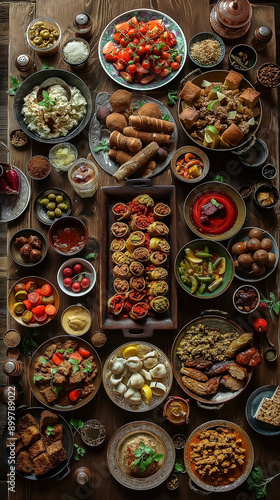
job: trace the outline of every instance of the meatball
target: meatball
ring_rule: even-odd
[[[38,262],[41,258],[41,251],[34,248],[33,248],[30,253],[30,261],[34,263],[34,262]]]
[[[17,248],[21,248],[23,245],[28,244],[28,242],[27,238],[26,238],[22,236],[20,237],[15,239],[15,245]]]
[[[28,243],[31,247],[36,249],[39,250],[41,249],[41,241],[38,237],[34,235],[30,235],[28,239]]]
[[[20,249],[20,254],[23,260],[27,262],[30,260],[30,254],[32,250],[32,247],[28,244],[24,244]]]

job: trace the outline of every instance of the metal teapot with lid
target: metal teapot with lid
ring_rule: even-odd
[[[210,13],[210,23],[214,31],[215,31],[222,37],[229,39],[239,38],[245,34],[250,29],[252,14],[252,8],[248,0],[218,0],[217,4],[215,4]]]

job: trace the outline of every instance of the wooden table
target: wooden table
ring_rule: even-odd
[[[29,482],[17,477],[16,495],[10,494],[11,499],[69,500],[91,498],[117,500],[143,497],[143,493],[126,489],[117,483],[107,470],[106,453],[108,440],[117,429],[126,423],[136,420],[151,420],[164,428],[172,436],[178,432],[188,434],[203,422],[217,418],[231,420],[240,425],[247,431],[254,445],[256,465],[261,465],[267,475],[271,475],[279,471],[279,439],[265,439],[254,432],[246,422],[244,410],[247,399],[253,390],[262,385],[280,383],[277,363],[269,365],[264,361],[255,372],[247,389],[237,398],[229,402],[219,411],[211,411],[199,408],[194,400],[190,401],[190,424],[186,427],[175,427],[165,421],[162,415],[162,406],[148,413],[134,415],[118,408],[109,400],[102,386],[97,396],[75,416],[84,419],[97,418],[103,422],[107,431],[106,443],[95,450],[88,448],[85,457],[78,462],[71,461],[72,472],[78,466],[86,465],[91,469],[93,479],[86,492],[82,492],[70,475],[60,483],[54,480],[46,484],[40,481]],[[169,15],[182,27],[187,40],[196,33],[202,31],[211,31],[209,23],[209,0],[177,0],[173,3],[166,0],[151,3],[146,0],[121,0],[114,2],[103,0],[70,0],[66,2],[37,0],[36,4],[26,2],[11,4],[9,31],[10,42],[9,55],[9,73],[17,74],[14,64],[16,56],[29,50],[25,38],[26,27],[34,17],[49,16],[58,22],[62,30],[62,43],[73,35],[70,26],[77,12],[87,11],[93,21],[93,35],[90,41],[91,49],[90,64],[79,73],[91,90],[93,101],[98,91],[116,91],[117,87],[101,68],[97,54],[97,48],[101,32],[108,22],[122,12],[135,8],[155,8]],[[101,237],[99,221],[103,215],[99,210],[99,193],[91,199],[82,200],[72,192],[65,175],[53,171],[43,187],[57,186],[65,189],[71,195],[73,206],[72,214],[86,221],[90,238],[89,251],[92,244],[97,247]],[[236,187],[248,183],[259,183],[261,176],[245,172],[234,157],[227,153],[210,154],[211,169],[207,180],[211,180],[217,173],[225,175],[227,182]],[[278,165],[277,92],[273,91],[263,97],[263,118],[258,136],[265,140],[269,149],[269,161]],[[247,216],[245,225],[263,227],[278,239],[278,211],[269,211],[269,218],[265,212],[257,211],[251,199],[247,204]],[[32,199],[27,209],[21,217],[9,224],[8,239],[21,227],[36,227],[46,235],[47,231],[36,219],[33,209],[33,202],[38,192],[42,189],[40,183],[31,182]],[[199,315],[206,306],[196,299],[190,297],[178,288],[178,308],[179,314],[178,331],[188,322]],[[206,307],[226,310],[232,318],[246,330],[252,331],[252,326],[234,312],[232,304],[232,292],[241,284],[235,278],[233,284],[219,300],[209,300]],[[175,181],[177,198],[177,220],[178,248],[194,237],[187,229],[182,214],[182,206],[189,189]],[[253,7],[252,27],[243,41],[250,42],[255,27],[266,23],[274,29],[274,7],[260,5]],[[27,160],[34,154],[48,155],[49,148],[38,142],[34,142],[24,152],[13,150],[14,164],[24,171]],[[35,273],[56,283],[56,271],[63,261],[50,249],[47,258],[42,266],[38,266]],[[151,341],[165,351],[169,357],[176,331],[162,331],[155,333]],[[99,283],[98,278],[96,288],[83,302],[93,313],[93,331],[98,329]],[[108,342],[99,352],[103,362],[113,349],[126,341],[120,332],[108,332]],[[50,325],[40,328],[39,343],[53,335],[62,333],[59,314]],[[31,395],[27,379],[29,359],[25,357],[25,369],[22,379],[24,390],[23,403],[32,406],[38,406],[37,402]],[[28,274],[8,259],[8,289],[19,278]],[[180,486],[175,498],[198,498],[189,488],[187,475],[180,475]],[[275,61],[276,47],[274,38],[263,53],[259,54],[258,66],[267,60]],[[86,130],[73,141],[82,157],[89,153]],[[276,272],[265,282],[258,283],[258,287],[265,295],[270,291],[277,293]],[[172,495],[162,484],[154,490],[144,493],[147,498],[167,499]],[[244,485],[226,495],[230,499],[251,499]],[[169,168],[152,180],[156,184],[169,184],[173,182]],[[181,77],[193,68],[188,60],[184,69],[170,85],[171,89],[178,90]],[[99,168],[99,186],[113,185],[114,180]],[[57,68],[67,69],[59,53],[47,62]],[[16,127],[10,97],[8,113],[8,131]],[[269,334],[279,352],[276,323],[270,325]],[[279,481],[269,485],[269,498],[278,498]],[[151,96],[166,103],[167,91],[163,90],[150,92]],[[73,301],[61,293],[60,313]],[[171,394],[186,396],[174,381]],[[178,125],[180,137],[179,146],[187,144],[188,140]],[[223,67],[227,69],[227,55],[233,43],[226,42],[226,54]],[[249,73],[249,81],[255,82],[256,68]],[[260,350],[264,350],[266,346],[264,339],[260,338]],[[8,327],[17,325],[8,317]],[[183,455],[178,453],[177,458],[182,464]],[[35,59],[38,70],[42,61]],[[176,108],[170,110],[176,118]],[[91,217],[84,216],[89,210]],[[98,272],[99,260],[95,265]]]

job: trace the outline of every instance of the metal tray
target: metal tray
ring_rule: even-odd
[[[15,219],[21,215],[25,210],[29,202],[30,198],[31,191],[29,182],[25,174],[17,167],[13,167],[19,175],[20,179],[20,191],[18,195],[8,195],[0,194],[0,223],[6,223]]]
[[[105,187],[101,188],[101,206],[100,213],[105,214],[101,220],[101,232],[102,236],[100,244],[101,245],[100,254],[100,302],[101,306],[100,311],[100,319],[101,327],[106,330],[122,330],[125,337],[134,338],[144,338],[153,336],[153,331],[159,329],[168,330],[177,328],[177,298],[176,281],[172,266],[176,256],[177,241],[176,228],[177,223],[176,218],[176,209],[175,186],[153,186],[150,180],[140,179],[134,180],[128,180],[124,186],[118,187]],[[111,224],[116,221],[112,213],[112,209],[113,205],[119,202],[126,203],[141,194],[148,194],[154,199],[155,203],[163,202],[169,205],[171,209],[168,223],[169,229],[170,258],[169,265],[169,274],[168,278],[170,307],[167,313],[161,318],[147,316],[143,322],[138,322],[130,318],[126,319],[120,319],[108,317],[107,304],[109,296],[113,295],[113,282],[109,264],[109,250],[112,237],[110,230]]]

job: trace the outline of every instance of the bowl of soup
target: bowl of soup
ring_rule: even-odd
[[[49,230],[48,236],[49,240],[49,244],[58,254],[66,256],[72,256],[77,254],[85,247],[87,240],[87,229],[85,225],[81,220],[76,217],[69,216],[58,220],[53,223]]]

